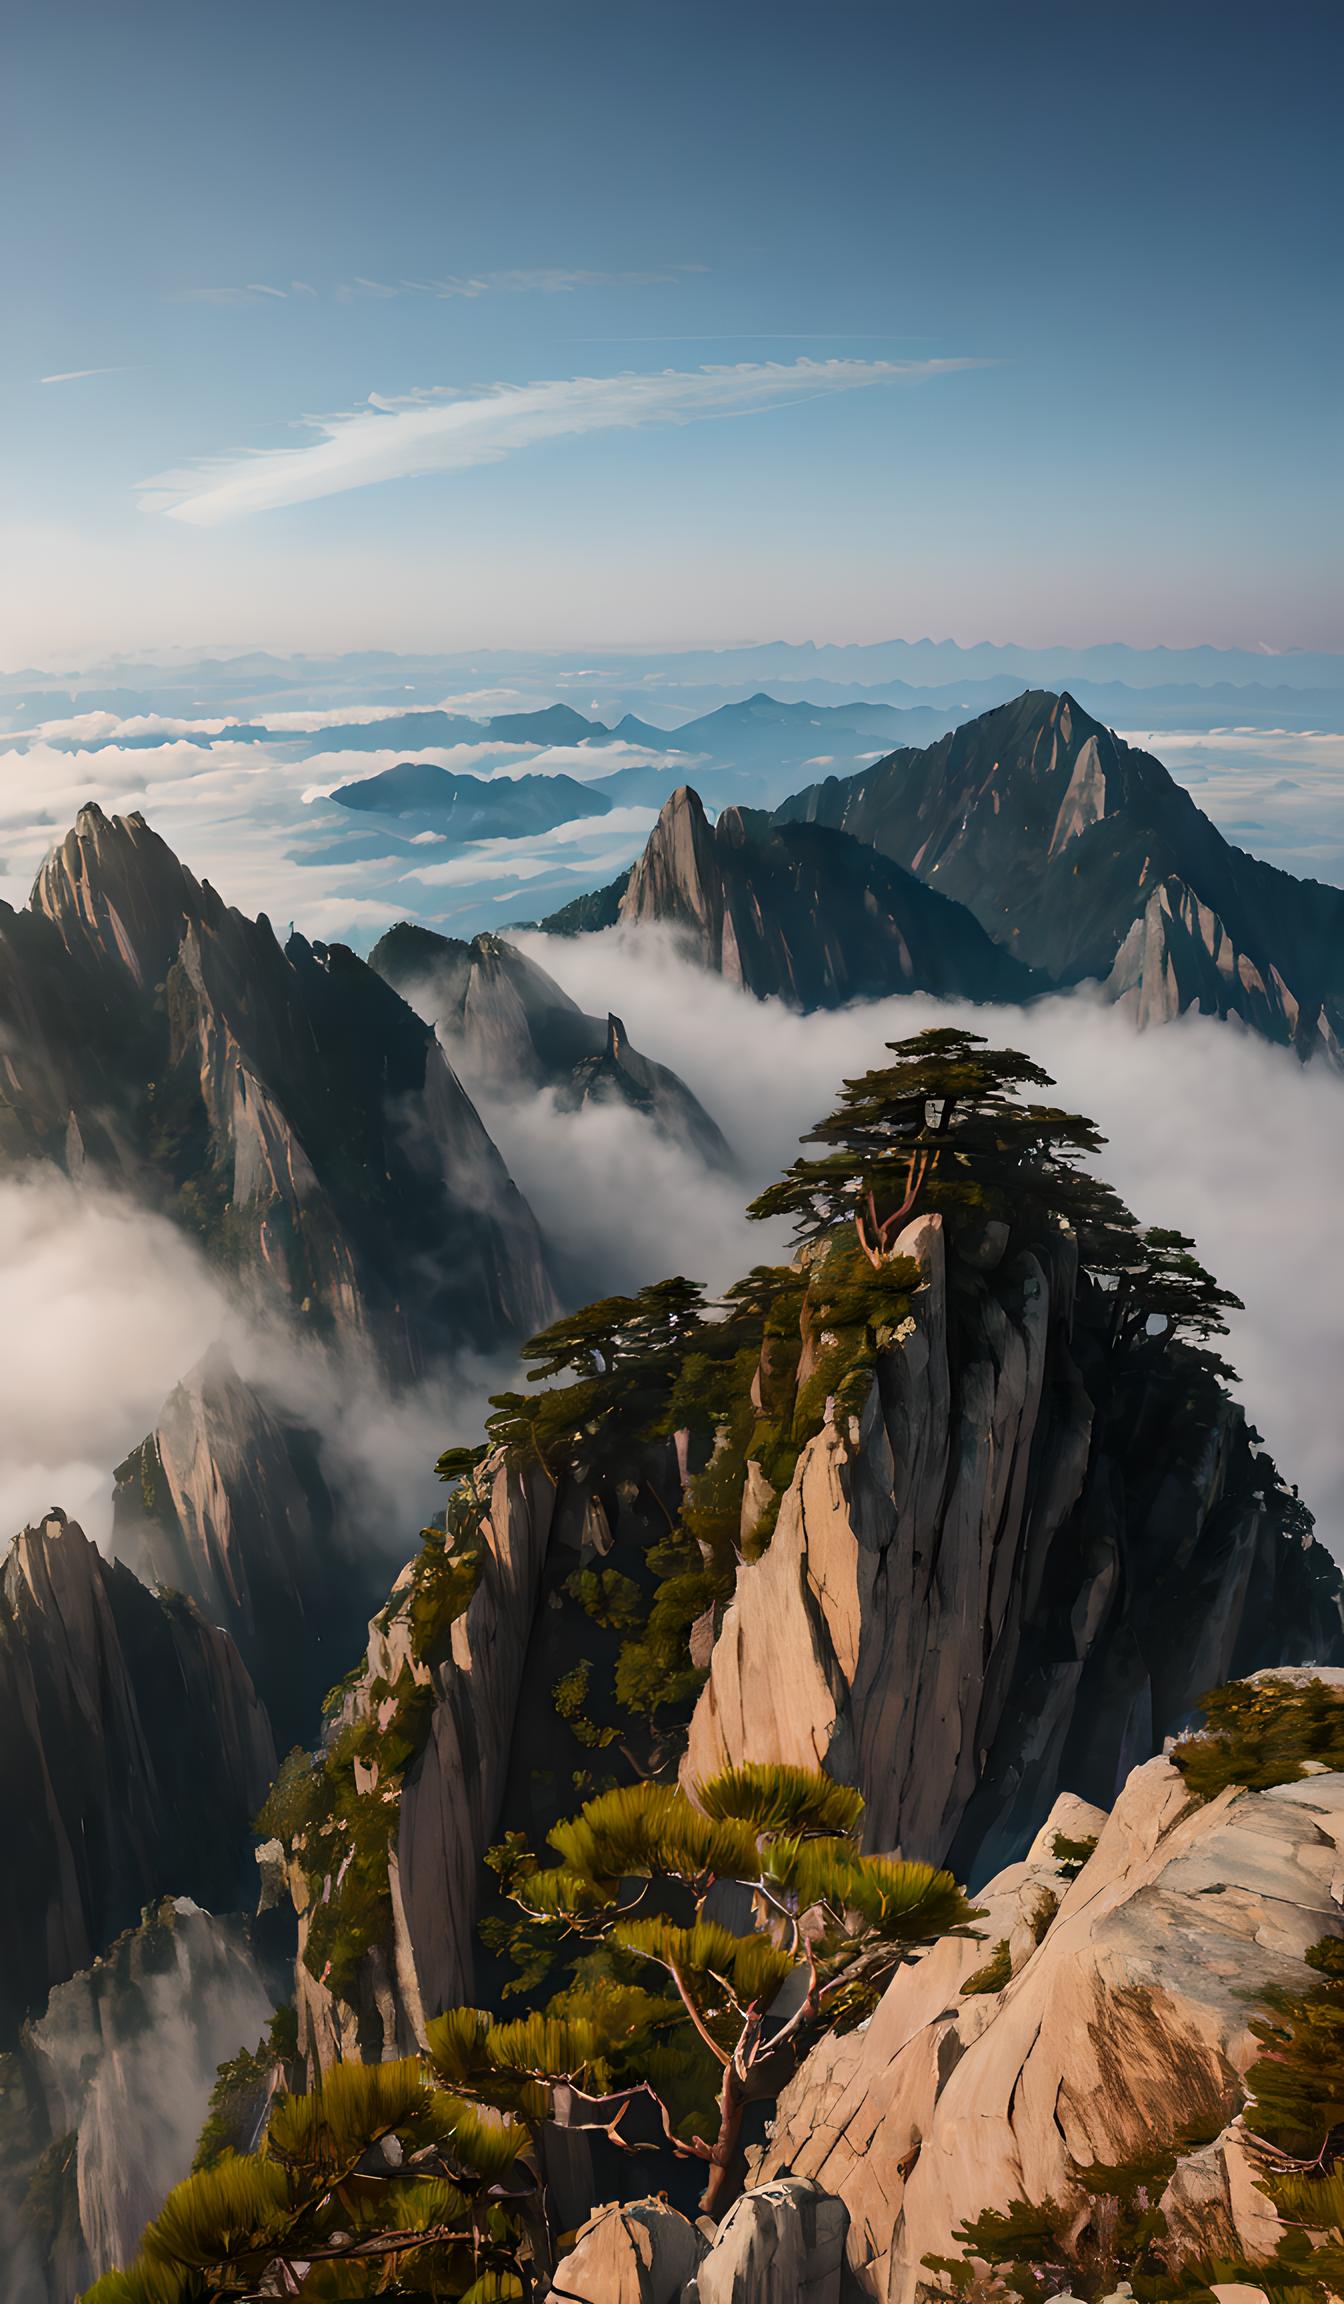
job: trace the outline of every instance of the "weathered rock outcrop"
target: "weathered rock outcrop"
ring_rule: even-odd
[[[481,1859],[495,1833],[512,1754],[524,1672],[553,1517],[554,1487],[539,1468],[523,1479],[500,1467],[478,1529],[479,1565],[473,1596],[442,1638],[428,1647],[416,1630],[412,1571],[404,1571],[386,1608],[371,1626],[365,1673],[347,1696],[335,1727],[373,1716],[383,1725],[391,1716],[390,1690],[410,1684],[422,1692],[428,1727],[387,1822],[391,1940],[370,1948],[356,2001],[340,2000],[305,1962],[313,1910],[312,1882],[301,1864],[291,1864],[291,1885],[299,1915],[298,1999],[301,2049],[321,2068],[341,2056],[412,2052],[424,2042],[424,2018],[470,1997],[475,1957],[473,1941]],[[370,1802],[390,1796],[375,1771],[361,1786]],[[329,1858],[338,1867],[344,1852],[338,1844]]]
[[[164,1893],[182,1893],[222,1908],[236,1900],[250,1870],[251,1822],[275,1767],[270,1727],[233,1642],[178,1595],[153,1596],[125,1567],[105,1562],[74,1523],[55,1512],[16,1538],[0,1578],[0,1748],[5,1756],[0,1812],[8,1858],[0,1888],[0,1939],[6,1951],[0,1982],[0,2037],[12,2037],[18,2022],[135,1920],[145,1902]]]
[[[1344,1928],[1339,1889],[1344,1823],[1344,1777],[1322,1774],[1260,1794],[1233,1789],[1200,1806],[1168,1760],[1154,1758],[1132,1774],[1083,1869],[1071,1883],[1051,1872],[1054,1831],[1079,1836],[1076,1812],[1051,1817],[1027,1859],[992,1881],[981,1895],[986,1939],[1011,1937],[1026,1896],[1059,1896],[1037,1924],[1040,1943],[1018,1936],[1012,1978],[1001,1990],[963,1991],[985,1951],[949,1938],[896,1976],[868,2025],[813,2052],[782,2098],[761,2174],[809,2177],[849,2210],[848,2267],[856,2295],[907,2304],[918,2294],[926,2253],[947,2254],[955,2228],[988,2207],[1080,2197],[1078,2170],[1146,2158],[1201,2127],[1217,2140],[1181,2163],[1164,2203],[1172,2222],[1214,2256],[1259,2255],[1274,2243],[1274,2213],[1255,2187],[1239,2118],[1256,2004],[1271,1985],[1302,1986],[1307,1946]]]
[[[581,2230],[573,2250],[562,2260],[549,2293],[551,2304],[570,2304],[578,2298],[597,2304],[681,2304],[707,2244],[695,2226],[657,2198],[602,2206]]]
[[[167,1900],[147,1910],[140,1925],[119,1938],[102,1958],[53,1992],[44,2015],[27,2027],[19,2056],[31,2108],[31,2144],[47,2136],[46,2163],[67,2197],[59,2217],[47,2209],[47,2232],[28,2234],[43,2275],[38,2293],[67,2304],[80,2286],[134,2254],[142,2229],[172,2185],[188,2173],[219,2065],[260,2039],[274,2007],[272,1992],[241,1920],[215,1918],[186,1899]]]
[[[736,2202],[712,2239],[660,2197],[601,2206],[580,2231],[572,2251],[562,2259],[549,2295],[553,2304],[840,2304],[848,2215],[842,2203],[809,2181],[786,2178],[753,2189]]]
[[[228,1630],[268,1711],[277,1747],[282,1751],[311,1735],[322,1697],[344,1667],[378,1598],[379,1570],[366,1545],[363,1555],[323,1474],[315,1435],[275,1411],[237,1372],[218,1346],[173,1389],[154,1432],[118,1467],[114,1503],[113,1552],[144,1582],[186,1593],[209,1621]]]
[[[1143,1022],[1162,1021],[1189,1008],[1240,1020],[1267,1039],[1339,1060],[1344,1028],[1344,891],[1300,880],[1230,845],[1156,759],[1124,743],[1067,696],[1030,691],[922,749],[903,749],[846,779],[829,778],[796,794],[775,812],[776,823],[824,825],[850,832],[968,907],[999,944],[1061,985],[1095,978]]]
[[[651,1451],[646,1484],[600,1498],[584,1481],[539,1466],[511,1467],[500,1453],[488,1461],[485,1506],[449,1539],[444,1556],[425,1553],[403,1573],[371,1628],[366,1659],[329,1728],[330,1738],[367,1728],[374,1761],[356,1760],[350,1801],[301,1845],[262,1851],[272,1890],[291,1896],[299,1917],[297,1984],[301,2048],[315,2070],[341,2056],[412,2052],[424,2043],[426,2017],[492,1988],[481,1976],[485,1953],[477,1931],[486,1850],[510,1828],[540,1843],[557,1815],[556,1796],[591,1760],[591,1751],[554,1707],[556,1681],[597,1653],[614,1654],[617,1635],[600,1632],[566,1589],[575,1572],[605,1562],[622,1540],[638,1555],[666,1528],[686,1467],[679,1449],[671,1443]],[[376,1932],[361,1938],[354,1982],[329,1980],[330,1963],[313,1954],[313,1928],[345,1877],[357,1847],[377,1849],[366,1861],[382,1907]],[[450,1619],[430,1622],[434,1570],[472,1557],[472,1590]],[[389,1773],[376,1756],[388,1734],[408,1737],[414,1749]]]
[[[139,816],[111,819],[90,805],[39,874],[28,914],[10,916],[0,943],[0,1042],[6,1050],[6,1146],[130,1181],[260,1287],[333,1329],[366,1336],[400,1369],[464,1341],[484,1348],[541,1324],[554,1306],[534,1220],[432,1033],[353,953],[292,937],[283,951],[266,920],[248,921],[188,872]]]
[[[915,1221],[896,1245],[924,1268],[909,1334],[880,1356],[864,1414],[843,1431],[832,1422],[804,1449],[765,1557],[740,1569],[691,1728],[684,1772],[690,1782],[745,1759],[823,1766],[863,1790],[869,1845],[941,1862],[980,1880],[1032,1835],[1061,1785],[1108,1804],[1133,1764],[1148,1757],[1210,1687],[1252,1666],[1340,1654],[1338,1582],[1323,1551],[1286,1532],[1286,1502],[1229,1397],[1208,1380],[1182,1384],[1179,1364],[1116,1382],[1098,1348],[1095,1299],[1065,1235],[989,1270],[949,1265],[940,1218]]]
[[[465,943],[404,922],[387,933],[372,950],[369,964],[433,1023],[469,1088],[511,1094],[549,1086],[565,1108],[617,1101],[645,1114],[661,1132],[681,1140],[713,1165],[730,1165],[732,1153],[716,1124],[678,1075],[633,1048],[618,1017],[588,1016],[537,962],[498,935],[482,934]]]
[[[840,2304],[848,2216],[843,2203],[807,2181],[774,2180],[749,2191],[728,2212],[684,2297],[684,2304]]]
[[[828,1007],[893,993],[923,991],[988,1000],[1021,1000],[1034,988],[1029,972],[995,946],[965,905],[948,900],[848,835],[809,824],[775,825],[759,812],[728,807],[711,830],[698,794],[683,786],[667,801],[619,900],[621,922],[665,924],[680,930],[701,965],[758,996],[777,995],[802,1008]]]

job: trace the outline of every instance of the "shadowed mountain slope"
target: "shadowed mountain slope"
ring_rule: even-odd
[[[193,877],[139,816],[114,819],[89,806],[41,871],[27,912],[0,914],[0,1148],[11,1158],[52,1158],[72,1173],[97,1171],[173,1217],[224,1262],[330,1331],[367,1337],[393,1366],[412,1366],[462,1340],[486,1347],[545,1318],[553,1302],[536,1224],[430,1030],[353,952],[292,937],[283,949],[264,916],[252,922]]]
[[[760,997],[777,995],[806,1010],[911,990],[984,1000],[1021,1000],[1036,988],[1027,969],[996,947],[971,914],[846,835],[806,824],[777,826],[761,812],[728,807],[711,827],[697,792],[683,786],[666,802],[642,855],[621,882],[581,900],[542,924],[551,933],[578,933],[616,923],[668,925],[682,932],[699,963]]]
[[[1297,879],[1231,845],[1156,759],[1124,743],[1065,695],[1030,691],[922,750],[904,749],[852,777],[813,784],[775,810],[776,824],[819,824],[851,833],[967,907],[998,943],[1063,986],[1093,978],[1144,1022],[1165,1020],[1189,1008],[1240,1020],[1267,1039],[1339,1057],[1344,1025],[1344,890]]]

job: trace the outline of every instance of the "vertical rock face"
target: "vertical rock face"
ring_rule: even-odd
[[[15,1540],[0,1579],[0,1805],[10,1857],[0,1889],[0,1937],[7,1952],[0,1984],[0,2034],[5,2034],[134,1919],[147,1899],[171,1889],[226,1906],[246,1882],[253,1817],[275,1767],[267,1719],[232,1641],[178,1596],[154,1597],[126,1568],[105,1562],[75,1524],[56,1512]]]
[[[186,1899],[169,1899],[147,1911],[140,1926],[122,1936],[100,1960],[53,1992],[44,2015],[27,2028],[21,2055],[52,2140],[70,2140],[78,2227],[79,2286],[133,2256],[142,2230],[171,2187],[187,2174],[219,2064],[258,2042],[273,2010],[273,1996],[240,1921],[217,1919]],[[55,2262],[47,2268],[52,2304],[68,2304],[74,2286]]]
[[[250,922],[195,879],[138,816],[113,820],[89,806],[38,877],[28,914],[16,916],[0,941],[0,1013],[12,1109],[5,1131],[17,1153],[57,1157],[77,1141],[81,1163],[116,1168],[262,1288],[337,1332],[366,1337],[398,1369],[464,1342],[484,1348],[544,1323],[554,1304],[534,1220],[432,1033],[353,953],[293,938],[283,951],[264,918]]]
[[[453,2005],[491,1996],[487,1957],[478,1931],[487,1849],[511,1829],[539,1846],[559,1813],[569,1810],[568,1783],[592,1764],[592,1747],[555,1708],[556,1683],[597,1655],[614,1658],[620,1635],[599,1628],[567,1590],[576,1570],[639,1556],[668,1527],[686,1465],[674,1441],[650,1449],[643,1483],[623,1479],[601,1497],[579,1477],[493,1456],[477,1477],[475,1499],[439,1554],[432,1545],[402,1575],[371,1627],[366,1660],[330,1726],[328,1754],[355,1738],[353,1782],[322,1768],[298,1833],[262,1852],[273,1889],[291,1897],[298,1915],[297,1993],[301,2048],[314,2070],[342,2057],[409,2053],[424,2045],[426,2019]],[[341,1885],[356,1869],[369,1893],[343,1937]],[[467,1569],[468,1577],[445,1608],[435,1608],[435,1578]],[[326,1954],[336,1935],[338,1970]]]
[[[267,1710],[279,1750],[310,1735],[322,1697],[343,1668],[377,1597],[378,1569],[351,1544],[321,1470],[314,1435],[279,1417],[217,1347],[174,1388],[153,1433],[119,1466],[114,1501],[114,1551],[143,1581],[187,1593],[209,1621],[228,1629]]]
[[[1243,2076],[1256,2050],[1249,2022],[1269,1986],[1303,1986],[1307,1946],[1342,1927],[1336,1886],[1344,1819],[1344,1778],[1326,1774],[1262,1793],[1231,1790],[1201,1807],[1166,1759],[1152,1759],[1131,1776],[1088,1861],[1071,1885],[1052,1869],[1053,1817],[1025,1862],[991,1881],[980,1897],[987,1941],[1011,1937],[1027,1896],[1058,1898],[1015,1949],[1011,1980],[1001,1989],[963,1989],[984,1959],[984,1946],[948,1938],[895,1977],[867,2028],[817,2048],[783,2095],[762,2174],[810,2178],[849,2210],[848,2269],[855,2296],[911,2304],[922,2288],[924,2254],[945,2253],[960,2223],[1013,2201],[1079,2198],[1078,2170],[1143,2158],[1200,2127],[1218,2141],[1179,2167],[1165,2206],[1174,2223],[1202,2216],[1199,2239],[1208,2256],[1260,2255],[1274,2244],[1273,2217],[1249,2177],[1239,2117]],[[1057,1827],[1076,1834],[1077,1818],[1061,1814]]]
[[[863,1416],[846,1432],[829,1425],[805,1448],[764,1558],[741,1568],[691,1726],[684,1772],[690,1781],[749,1759],[822,1766],[863,1790],[869,1845],[942,1862],[977,1880],[1030,1837],[1062,1783],[1108,1803],[1132,1764],[1147,1757],[1208,1688],[1242,1667],[1340,1653],[1339,1609],[1318,1609],[1311,1554],[1286,1533],[1237,1408],[1213,1385],[1202,1402],[1163,1394],[1105,1397],[1077,1313],[1077,1264],[1067,1239],[990,1272],[956,1271],[957,1319],[941,1221],[915,1222],[897,1245],[923,1266],[911,1333],[881,1357]]]
[[[365,1673],[347,1698],[340,1723],[374,1719],[383,1727],[391,1717],[391,1690],[412,1684],[428,1723],[398,1798],[374,1773],[361,1779],[361,1796],[371,1802],[393,1801],[385,1816],[390,1925],[389,1937],[372,1946],[355,2000],[343,2000],[306,1964],[315,1894],[301,1864],[290,1868],[299,1915],[298,1979],[301,2047],[322,2068],[344,2054],[408,2053],[423,2044],[425,2017],[471,1996],[475,1960],[474,1931],[480,1864],[498,1824],[553,1510],[554,1486],[538,1467],[522,1478],[500,1468],[478,1528],[479,1563],[473,1596],[428,1654],[416,1626],[414,1582],[407,1570],[371,1629]],[[339,1842],[328,1857],[336,1872],[345,1853]],[[330,1895],[333,1875],[327,1875],[316,1901]]]
[[[965,906],[934,897],[916,878],[844,835],[809,824],[774,825],[757,811],[725,808],[711,831],[699,795],[684,786],[667,801],[620,898],[619,919],[629,923],[661,923],[680,930],[701,965],[758,996],[778,995],[803,1008],[840,1005],[854,999],[921,990],[988,1000],[1022,999],[1033,989],[1029,973],[996,947]]]
[[[1300,881],[1230,845],[1156,759],[1122,742],[1067,696],[1031,692],[964,725],[926,749],[904,749],[846,779],[828,779],[797,794],[774,812],[777,824],[814,823],[848,831],[968,907],[996,941],[1061,984],[1094,978],[1145,1022],[1161,1021],[1188,1008],[1240,1020],[1268,1039],[1338,1061],[1344,1014],[1344,892],[1313,881]]]

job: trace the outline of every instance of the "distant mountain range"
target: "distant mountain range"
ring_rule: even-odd
[[[580,817],[602,815],[610,811],[611,799],[566,775],[527,775],[486,780],[468,773],[455,774],[428,761],[404,761],[374,776],[342,786],[329,796],[345,808],[435,830],[461,842],[491,837],[517,837],[540,833]]]
[[[769,802],[781,798],[799,767],[857,766],[900,741],[920,740],[939,734],[952,720],[939,711],[900,712],[885,704],[849,704],[833,707],[786,703],[761,693],[666,730],[629,714],[610,726],[563,707],[474,721],[439,711],[402,713],[393,718],[330,726],[303,743],[305,754],[496,745],[581,747],[599,758],[605,748],[657,754],[581,781],[563,772],[483,776],[411,759],[336,788],[329,797],[341,806],[407,828],[433,829],[459,841],[490,837],[522,837],[618,806],[660,806],[694,766],[697,786],[713,806],[750,794]],[[263,730],[247,730],[247,741],[267,735]]]

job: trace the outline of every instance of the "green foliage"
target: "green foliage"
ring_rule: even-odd
[[[643,1621],[643,1599],[638,1585],[618,1569],[608,1567],[600,1570],[582,1569],[574,1572],[566,1581],[565,1589],[599,1628],[615,1631],[624,1631]]]
[[[321,2300],[378,2295],[454,2300],[473,2294],[524,2295],[523,2272],[540,2203],[540,2170],[526,2165],[528,2130],[444,2089],[420,2059],[392,2063],[337,2065],[312,2094],[283,2095],[273,2101],[262,2149],[244,2156],[229,2152],[173,2189],[145,2233],[134,2265],[106,2276],[88,2293],[94,2304],[199,2304],[265,2292]],[[541,2042],[547,2050],[564,2044],[554,2027]]]
[[[210,2170],[189,2177],[170,2192],[161,2211],[146,2230],[141,2252],[157,2262],[187,2266],[203,2271],[231,2259],[264,2259],[289,2234],[295,2217],[290,2184],[283,2168],[261,2157],[228,2155]]]
[[[1230,1786],[1264,1789],[1299,1780],[1310,1761],[1334,1771],[1344,1766],[1344,1702],[1339,1691],[1316,1679],[1299,1686],[1285,1680],[1262,1679],[1232,1683],[1201,1698],[1205,1731],[1187,1736],[1174,1746],[1171,1757],[1193,1795],[1206,1802]]]
[[[756,1841],[750,1829],[733,1819],[717,1820],[702,1813],[675,1787],[648,1781],[616,1788],[588,1802],[576,1817],[555,1826],[548,1839],[561,1861],[560,1872],[613,1901],[623,1879],[665,1873],[692,1884],[718,1877],[741,1878],[756,1866]],[[522,1886],[529,1894],[536,1884],[536,1875]]]
[[[297,2012],[291,2003],[277,2008],[254,2052],[245,2049],[219,2066],[192,2166],[194,2173],[213,2166],[227,2152],[245,2151],[252,2146],[274,2085],[285,2085],[298,2057]]]
[[[268,2125],[268,2148],[274,2159],[289,2169],[316,2171],[333,2181],[356,2166],[370,2145],[387,2135],[413,2132],[424,2125],[431,2108],[431,2088],[424,2065],[417,2058],[371,2065],[344,2062],[329,2070],[320,2088],[308,2094],[286,2094],[275,2099]]]
[[[1052,1839],[1051,1851],[1058,1869],[1069,1882],[1077,1878],[1097,1847],[1097,1835],[1073,1838],[1063,1833],[1056,1833]]]
[[[864,1856],[858,1845],[863,1803],[854,1792],[819,1773],[779,1765],[723,1770],[693,1790],[647,1781],[601,1793],[549,1833],[557,1863],[531,1870],[508,1859],[507,1890],[553,1954],[559,1929],[583,1947],[571,1985],[553,2000],[547,2018],[581,2025],[569,2057],[587,2056],[594,2087],[655,2088],[678,2147],[710,2162],[706,2210],[720,2214],[740,2182],[739,2135],[747,2104],[772,2096],[816,2039],[865,2015],[901,1958],[944,1933],[966,1930],[975,1916],[951,1876],[924,1865]],[[459,2014],[442,2046],[462,2072],[475,2058],[500,2061],[482,2017]],[[754,1924],[730,1929],[705,1908],[716,1887],[730,1881],[747,1891]],[[529,2032],[532,2077],[561,2051]],[[787,2015],[771,2013],[792,1979],[800,1988]],[[643,1981],[651,1968],[668,1978],[674,1990],[652,1993]],[[700,2135],[708,2120],[718,2140],[712,2151]]]
[[[453,1624],[465,1613],[479,1584],[483,1555],[481,1545],[457,1542],[437,1529],[422,1530],[422,1547],[413,1564],[409,1608],[412,1648],[416,1659],[430,1664],[438,1659]]]
[[[437,1458],[436,1469],[438,1477],[445,1482],[454,1482],[469,1478],[476,1472],[489,1453],[488,1442],[472,1446],[464,1446],[447,1449]]]
[[[796,1965],[794,1954],[759,1933],[739,1936],[710,1921],[698,1920],[683,1928],[660,1918],[617,1922],[612,1940],[623,1949],[661,1965],[675,1979],[681,1979],[697,2001],[740,2020],[746,2009],[758,2002],[768,2005]]]
[[[759,1834],[850,1834],[857,1829],[863,1814],[863,1798],[856,1790],[820,1773],[789,1765],[749,1763],[727,1769],[697,1785],[697,1805],[711,1818],[744,1822]]]
[[[1253,2103],[1246,2117],[1255,2133],[1281,2153],[1312,2162],[1329,2163],[1344,2149],[1344,1940],[1327,1937],[1309,1949],[1306,1959],[1320,1980],[1314,1987],[1297,1990],[1277,1988],[1266,1993],[1266,2013],[1250,2027],[1262,2050],[1246,2076]]]
[[[606,1298],[554,1324],[522,1347],[530,1384],[548,1387],[532,1397],[511,1392],[494,1398],[488,1427],[492,1444],[536,1458],[554,1474],[561,1465],[587,1473],[600,1447],[604,1472],[641,1453],[651,1433],[667,1431],[667,1406],[687,1353],[704,1338],[704,1295],[699,1286],[677,1276],[645,1288],[635,1296]]]
[[[599,1726],[589,1717],[587,1709],[592,1668],[590,1659],[583,1658],[554,1684],[552,1700],[561,1719],[565,1721],[578,1741],[588,1749],[600,1749],[614,1742],[619,1732],[614,1726]]]
[[[258,1837],[263,1840],[277,1839],[286,1849],[299,1842],[311,1827],[318,1812],[315,1795],[314,1766],[311,1754],[302,1747],[294,1747],[282,1762],[255,1824]]]
[[[1175,2152],[1157,2153],[1118,2167],[1096,2166],[1076,2172],[1084,2202],[1066,2207],[1048,2198],[1036,2204],[1019,2198],[1003,2210],[988,2210],[958,2228],[954,2237],[962,2253],[954,2257],[927,2256],[924,2261],[954,2296],[990,2295],[1017,2296],[1026,2304],[1044,2304],[1063,2290],[1093,2304],[1127,2281],[1141,2299],[1177,2293],[1169,2270],[1166,2220],[1158,2205],[1175,2163]]]
[[[1012,1972],[1009,1939],[1000,1939],[996,1944],[989,1960],[971,1974],[960,1987],[962,1996],[997,1993],[1003,1990],[1011,1980]]]
[[[1120,1270],[1114,1326],[1117,1342],[1132,1347],[1149,1340],[1166,1341],[1176,1337],[1198,1349],[1213,1336],[1227,1334],[1226,1312],[1245,1309],[1240,1299],[1220,1286],[1195,1257],[1193,1241],[1177,1231],[1149,1228],[1137,1236],[1135,1255]],[[1199,1351],[1202,1364],[1222,1378],[1234,1373],[1219,1357]]]
[[[227,2153],[235,2153],[247,2147],[273,2066],[261,2042],[254,2053],[245,2049],[219,2066],[192,2164],[192,2172],[198,2173],[213,2166]]]
[[[1023,1090],[1053,1086],[1048,1074],[1017,1050],[990,1050],[979,1035],[948,1029],[933,1029],[888,1046],[895,1062],[845,1082],[839,1105],[805,1140],[825,1147],[819,1157],[801,1160],[752,1204],[752,1215],[792,1217],[800,1240],[817,1240],[850,1223],[865,1256],[874,1260],[890,1252],[898,1228],[918,1213],[939,1211],[956,1231],[997,1219],[1026,1230],[1064,1222],[1081,1235],[1087,1260],[1100,1256],[1109,1264],[1133,1232],[1133,1220],[1116,1197],[1077,1164],[1103,1141],[1090,1121],[1057,1108],[1024,1100]]]
[[[352,1997],[365,1952],[391,1935],[391,1906],[386,1863],[402,1775],[425,1742],[434,1696],[428,1676],[405,1665],[395,1684],[375,1678],[356,1717],[331,1730],[326,1745],[316,1756],[296,1749],[284,1761],[256,1823],[260,1837],[276,1839],[301,1862],[309,1892],[309,1917],[303,1958],[308,1971],[342,1997]]]

